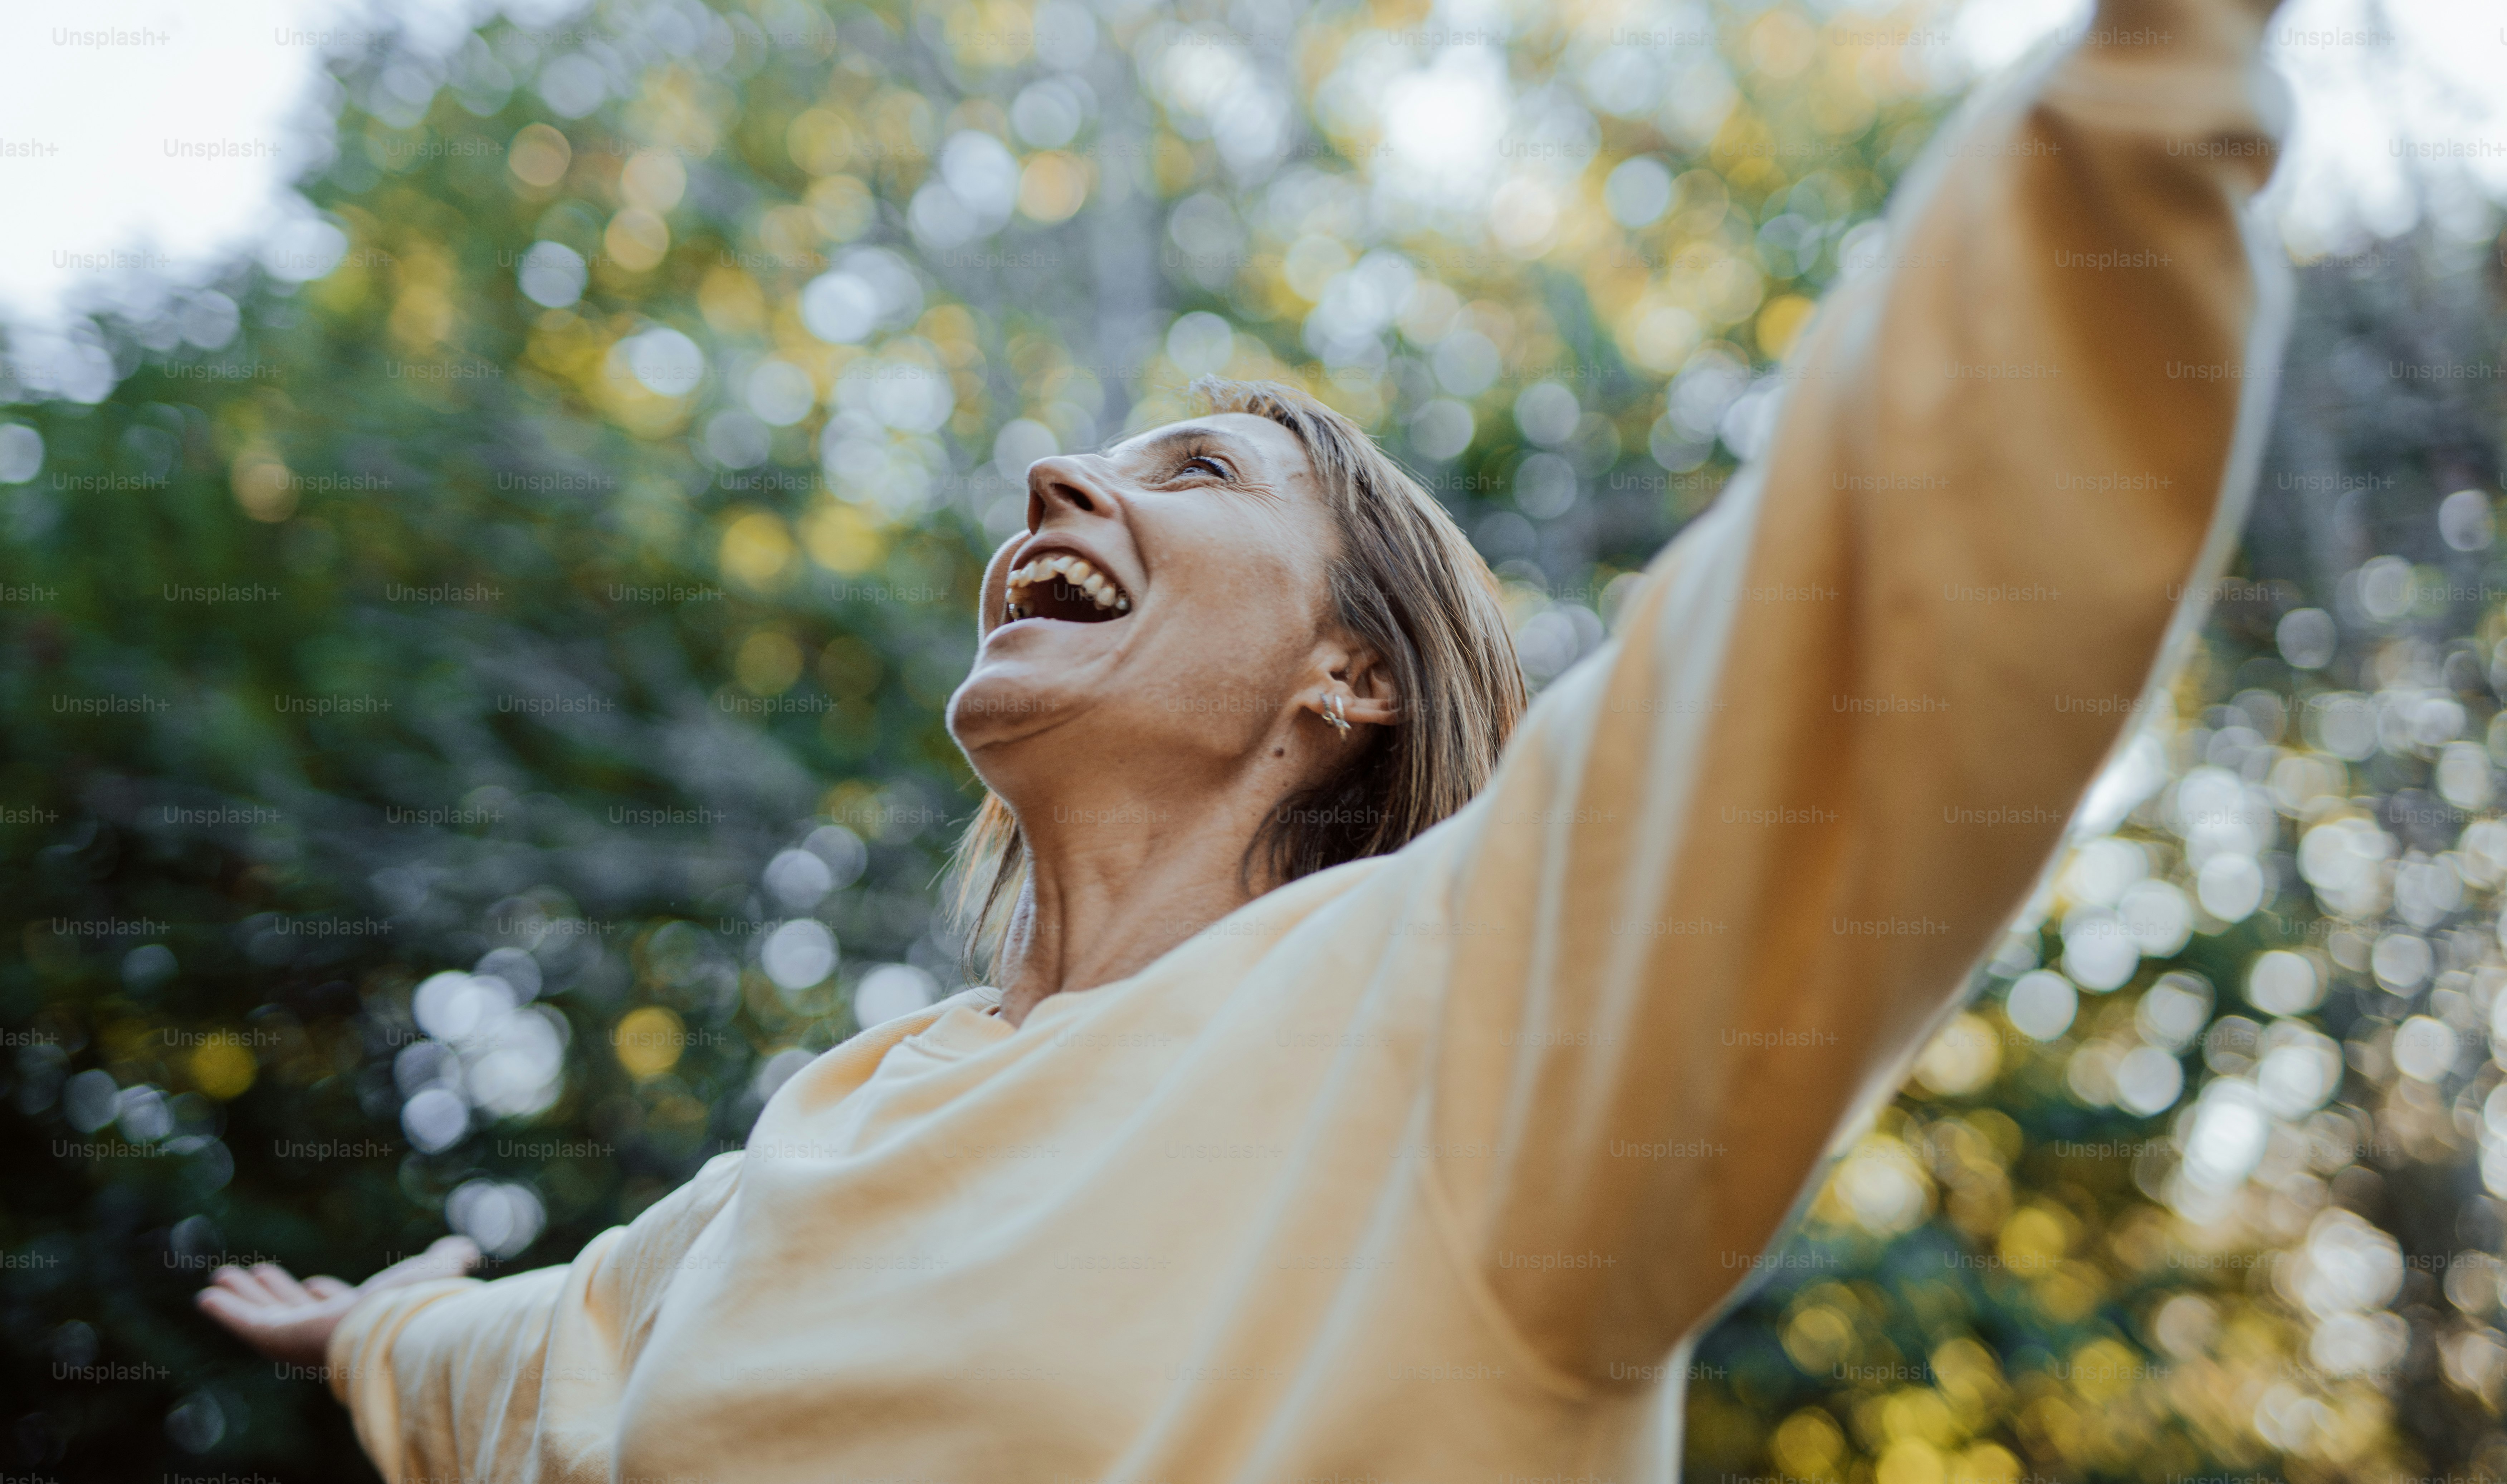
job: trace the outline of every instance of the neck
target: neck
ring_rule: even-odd
[[[1136,973],[1180,943],[1276,885],[1257,869],[1248,878],[1246,853],[1266,814],[1287,790],[1273,768],[1253,768],[1215,788],[1186,791],[1110,787],[1061,790],[1041,807],[1014,805],[1027,848],[1029,873],[1006,929],[1001,961],[1001,1015],[1015,1026],[1050,995],[1110,983]]]

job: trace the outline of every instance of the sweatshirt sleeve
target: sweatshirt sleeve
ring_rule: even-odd
[[[1946,129],[1893,201],[1884,263],[1831,295],[1797,346],[1769,447],[1650,568],[1607,645],[1543,695],[1479,800],[1412,849],[1436,864],[1405,888],[1459,940],[1446,971],[1432,1110],[1437,1140],[1483,1157],[1436,1160],[1432,1177],[1469,1261],[1534,1351],[1574,1375],[1602,1377],[1613,1362],[1651,1364],[1731,1292],[1798,1200],[1840,1129],[1888,1094],[1980,956],[2037,881],[2085,789],[2200,617],[2196,597],[2230,553],[2252,479],[2284,315],[2286,269],[2243,225],[2275,153],[2256,54],[2268,0],[2110,0],[2075,46],[1976,101]]]
[[[621,1395],[672,1275],[690,1263],[706,1261],[697,1241],[736,1189],[742,1155],[734,1151],[709,1161],[696,1176],[628,1224],[600,1234],[570,1263],[490,1282],[455,1278],[386,1290],[353,1308],[331,1338],[327,1357],[331,1389],[350,1409],[359,1440],[385,1480],[610,1481]]]

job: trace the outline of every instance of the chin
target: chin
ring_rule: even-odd
[[[945,712],[948,731],[968,755],[1006,743],[1045,729],[1069,717],[1075,709],[1073,700],[1055,685],[1033,683],[1037,677],[1017,672],[1029,669],[1021,665],[980,664],[950,698]]]

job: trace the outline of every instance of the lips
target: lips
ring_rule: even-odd
[[[1009,571],[1006,581],[1004,622],[1033,618],[1080,623],[1108,623],[1130,613],[1133,600],[1120,585],[1086,559],[1072,553],[1055,551],[1034,559]]]

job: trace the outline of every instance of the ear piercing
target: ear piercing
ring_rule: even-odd
[[[1346,716],[1344,698],[1337,693],[1327,692],[1322,696],[1322,718],[1335,730],[1341,740],[1346,741],[1350,732],[1350,724]]]

